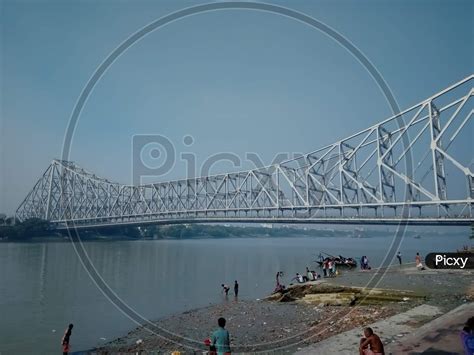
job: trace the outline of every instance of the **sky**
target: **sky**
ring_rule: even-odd
[[[173,144],[178,155],[172,169],[158,180],[181,178],[187,174],[185,162],[180,154],[194,154],[198,168],[213,154],[230,152],[242,159],[238,165],[224,161],[214,165],[210,173],[239,170],[254,167],[245,154],[255,152],[265,164],[271,163],[279,152],[294,153],[312,151],[374,124],[390,116],[391,109],[374,81],[360,63],[332,39],[305,24],[275,14],[244,10],[227,10],[195,15],[174,22],[151,33],[126,51],[109,69],[94,88],[82,112],[72,141],[70,160],[100,176],[123,183],[132,183],[136,166],[137,135],[145,135],[152,143],[156,135],[166,136]],[[110,1],[2,0],[0,4],[0,212],[13,213],[52,160],[61,156],[65,133],[72,110],[83,88],[100,63],[123,41],[145,25],[174,11],[201,3],[196,1]],[[471,74],[473,70],[473,26],[474,5],[473,1],[383,0],[331,1],[267,1],[305,13],[330,26],[348,39],[370,59],[388,84],[401,108],[410,106]]]

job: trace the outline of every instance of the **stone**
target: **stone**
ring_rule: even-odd
[[[349,305],[353,304],[356,299],[355,294],[351,293],[324,293],[320,294],[307,294],[303,297],[302,301],[306,303],[313,304],[318,304],[318,307],[320,304],[327,305],[335,305],[339,306],[344,305]]]

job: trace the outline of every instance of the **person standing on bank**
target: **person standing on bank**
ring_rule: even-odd
[[[400,251],[399,250],[396,256],[399,262],[399,265],[402,265],[402,260]]]
[[[65,332],[61,342],[63,350],[63,355],[67,355],[70,351],[70,337],[72,333],[73,324],[69,324],[69,325]]]
[[[235,297],[238,297],[239,288],[239,284],[238,284],[237,280],[235,280],[234,287],[234,293]]]
[[[418,251],[416,254],[415,260],[416,266],[418,270],[425,270],[425,269],[422,263],[422,259]]]

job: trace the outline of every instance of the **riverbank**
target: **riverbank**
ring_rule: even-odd
[[[184,224],[161,225],[130,226],[123,226],[119,225],[85,229],[78,232],[82,241],[90,241],[105,240],[109,241],[120,240],[178,240],[201,239],[244,238],[270,237],[275,238],[287,237],[289,235],[303,237],[324,237],[345,236],[350,237],[354,236],[353,230],[315,228],[286,226],[276,227],[224,225],[220,224],[204,224],[198,225]],[[57,230],[54,225],[47,221],[36,218],[10,225],[0,226],[0,242],[17,242],[34,241],[41,242],[69,240],[69,234],[67,230]],[[392,233],[385,231],[367,230],[363,237],[371,237],[383,235],[390,237]]]
[[[340,293],[355,294],[354,298],[361,297],[357,287],[365,287],[376,274],[376,270],[365,272],[360,271],[344,272],[339,277],[292,287],[291,297],[277,302],[278,296],[268,300],[241,301],[233,298],[223,299],[222,303],[161,319],[145,327],[139,327],[125,335],[95,350],[99,354],[123,353],[146,351],[170,352],[176,350],[188,353],[205,349],[202,344],[216,326],[216,320],[223,315],[227,320],[233,349],[237,352],[269,351],[275,353],[293,353],[341,333],[362,328],[362,327],[403,313],[420,306],[437,308],[438,313],[417,318],[418,327],[466,302],[473,301],[472,271],[418,270],[412,265],[396,266],[389,268],[381,279],[376,282],[372,281],[374,287],[392,290],[379,299],[368,302],[322,302],[320,298],[314,299],[314,294],[324,289],[325,297],[329,294],[331,300]],[[170,337],[177,343],[162,338],[157,335],[165,335],[165,330],[174,334]],[[393,290],[405,290],[397,296]],[[336,289],[345,286],[343,291]]]

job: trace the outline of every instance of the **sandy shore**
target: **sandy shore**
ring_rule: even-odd
[[[169,353],[176,350],[186,353],[201,353],[206,349],[202,343],[216,327],[216,320],[222,316],[227,319],[233,352],[243,352],[294,353],[338,334],[362,327],[424,305],[438,309],[438,316],[455,308],[471,299],[473,286],[472,271],[436,271],[432,270],[418,271],[412,264],[402,267],[397,266],[389,269],[383,278],[372,281],[376,271],[363,272],[359,271],[344,272],[337,278],[326,279],[322,282],[331,285],[366,286],[372,278],[371,286],[390,289],[409,290],[426,297],[420,298],[407,298],[402,301],[395,301],[353,306],[345,305],[336,306],[306,303],[299,300],[292,302],[273,302],[266,300],[242,301],[231,298],[223,303],[158,320],[152,324],[140,327],[96,350],[100,354],[149,352],[158,353]],[[437,317],[431,315],[424,317],[417,317],[417,326],[421,326]]]

